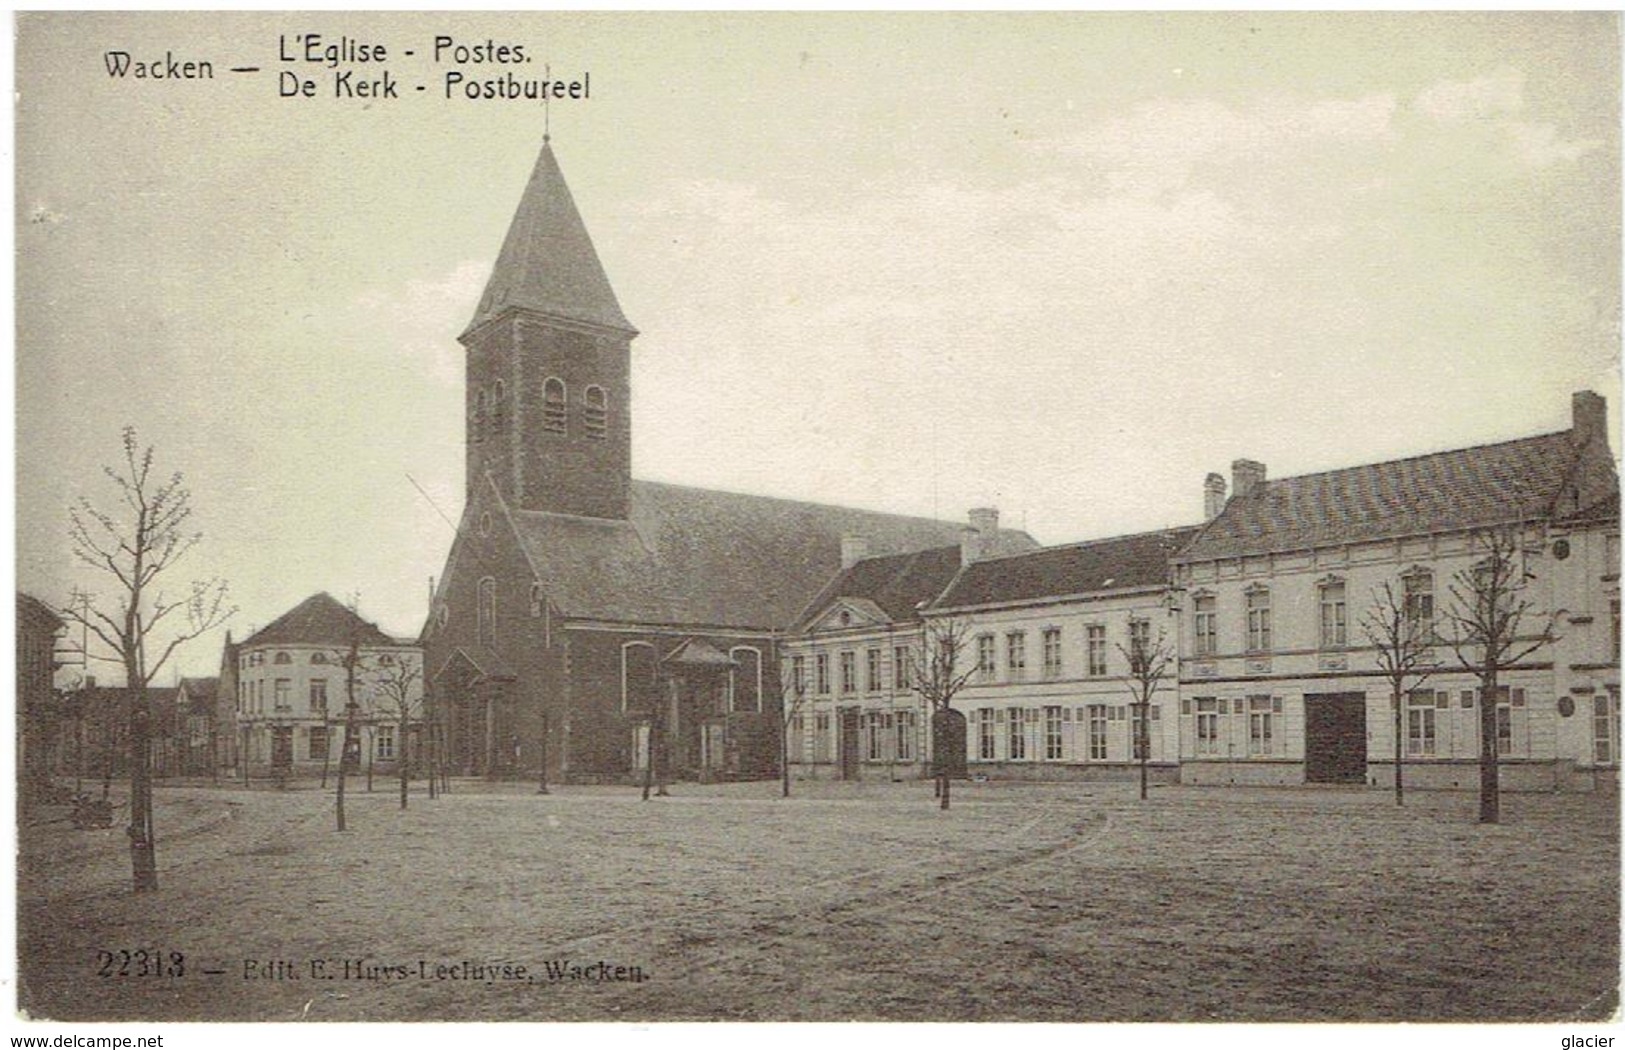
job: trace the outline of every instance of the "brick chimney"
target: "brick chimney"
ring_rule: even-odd
[[[1203,488],[1204,498],[1204,521],[1210,521],[1219,515],[1224,508],[1227,486],[1226,482],[1222,475],[1211,471],[1206,477]]]
[[[868,556],[868,540],[866,536],[854,534],[846,534],[841,537],[841,570],[849,569]]]
[[[997,508],[972,508],[968,515],[969,525],[961,531],[961,564],[967,565],[987,555],[993,548],[998,530],[999,513]]]
[[[1263,487],[1266,477],[1266,468],[1263,463],[1245,459],[1238,459],[1232,462],[1232,498],[1239,499],[1247,497]]]
[[[1576,444],[1594,444],[1607,448],[1607,411],[1605,398],[1591,390],[1581,390],[1572,395],[1572,429]]]

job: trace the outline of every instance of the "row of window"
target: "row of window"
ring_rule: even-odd
[[[1106,761],[1139,756],[1140,724],[1135,704],[1093,704],[1078,707],[980,708],[972,711],[974,757],[978,760]],[[1188,719],[1196,756],[1239,754],[1263,758],[1284,756],[1282,698],[1268,694],[1239,697],[1188,697],[1180,701],[1180,713]],[[1440,745],[1453,711],[1458,751],[1476,754],[1476,690],[1417,689],[1408,694],[1403,721],[1405,755],[1414,758],[1436,757],[1446,752]],[[913,761],[917,755],[919,721],[915,712],[868,711],[862,714],[860,752],[869,761]],[[1497,708],[1497,753],[1514,757],[1531,753],[1525,689],[1501,686]],[[790,761],[834,761],[831,713],[816,712],[794,716]],[[1595,762],[1606,765],[1619,761],[1617,699],[1603,692],[1592,698],[1591,727]],[[1111,726],[1126,722],[1128,744]],[[1151,705],[1151,722],[1160,721],[1160,705]]]
[[[1112,673],[1114,661],[1110,658],[1105,625],[1100,624],[1085,625],[1085,676],[1104,677]],[[1018,682],[1027,679],[1027,633],[1021,629],[1004,634],[1004,681]],[[1047,627],[1041,631],[1041,676],[1045,679],[1057,679],[1065,674],[1061,627]],[[1129,623],[1130,636],[1127,654],[1131,672],[1137,671],[1153,654],[1149,620],[1133,619]],[[998,679],[997,639],[991,632],[976,636],[976,681],[985,684]]]
[[[300,731],[306,748],[302,759],[313,761],[324,761],[331,757],[336,758],[336,753],[330,753],[333,733],[328,726],[313,726]],[[373,743],[374,757],[380,761],[392,761],[396,755],[395,726],[379,725],[373,728]],[[251,761],[263,761],[272,756],[267,755],[263,735],[255,733],[247,736],[247,758]],[[290,727],[280,742],[273,736],[270,741],[272,752],[281,747],[289,760],[297,760],[300,756],[294,755],[294,739]]]
[[[1143,756],[1150,732],[1142,723],[1141,704],[1091,704],[1076,708],[1052,705],[1039,708],[979,708],[971,713],[975,724],[976,758],[981,761],[1078,761],[1137,760]],[[1111,729],[1113,723],[1126,723],[1128,747],[1115,755],[1110,742],[1122,734]],[[1150,707],[1151,722],[1161,721],[1161,706],[1153,703]]]
[[[1194,713],[1194,750],[1197,755],[1217,755],[1225,752],[1222,742],[1220,716],[1231,716],[1245,725],[1238,729],[1244,738],[1247,755],[1266,758],[1278,753],[1278,721],[1282,714],[1281,698],[1265,695],[1230,699],[1210,697],[1185,698],[1181,704],[1181,714],[1188,717]]]
[[[325,665],[345,662],[344,654],[336,652],[332,654],[319,650],[310,653],[308,662],[313,665]],[[252,651],[240,657],[239,668],[245,670],[252,667],[264,665],[266,655],[265,651]],[[276,651],[272,660],[273,665],[290,665],[295,662],[293,654],[286,651]],[[394,664],[394,655],[387,653],[377,655],[377,662],[381,665],[388,666]]]
[[[1402,606],[1414,638],[1430,643],[1436,639],[1433,574],[1423,569],[1402,575]],[[1336,578],[1319,583],[1319,642],[1322,649],[1344,648],[1350,644],[1346,583]],[[1248,652],[1269,652],[1274,646],[1270,588],[1256,584],[1244,592],[1245,614],[1245,647]],[[1213,656],[1220,652],[1216,595],[1198,592],[1193,597],[1193,650],[1196,656]]]
[[[1197,756],[1227,753],[1226,728],[1234,736],[1239,733],[1247,756],[1265,757],[1280,754],[1279,721],[1283,712],[1281,698],[1266,695],[1241,698],[1194,697],[1181,700],[1181,714],[1194,719],[1194,751]],[[1450,709],[1452,694],[1449,690],[1416,689],[1408,695],[1405,714],[1406,754],[1415,758],[1438,755],[1440,711]],[[1527,722],[1519,718],[1524,730],[1523,738],[1514,732],[1514,714],[1526,708],[1525,689],[1501,686],[1497,693],[1497,752],[1506,755],[1528,753]],[[1612,727],[1608,696],[1598,697],[1595,727],[1597,762],[1612,762]],[[1460,690],[1457,710],[1474,710],[1476,690]],[[1468,719],[1465,724],[1470,731],[1477,723]]]
[[[473,443],[482,443],[488,431],[494,436],[502,434],[507,427],[508,399],[505,381],[497,380],[492,386],[478,390],[472,400],[469,436]],[[540,425],[544,432],[567,433],[569,413],[569,394],[565,382],[555,376],[544,379]],[[584,434],[590,439],[601,440],[607,436],[609,407],[607,391],[595,384],[586,386],[581,397],[582,425]]]
[[[909,646],[893,647],[889,676],[883,664],[884,649],[872,646],[864,651],[863,692],[880,693],[889,689],[900,692],[912,689],[911,671],[913,656]],[[859,692],[858,653],[854,650],[843,650],[838,653],[840,693],[853,694]],[[831,670],[830,653],[815,653],[811,686],[813,694],[824,695],[831,693]],[[794,655],[792,659],[791,680],[797,693],[805,693],[809,686],[807,675],[807,658],[803,655]]]
[[[248,715],[266,713],[265,680],[254,680],[238,682],[237,711]],[[272,709],[277,713],[291,713],[292,679],[278,678],[272,682]],[[327,679],[314,679],[309,682],[309,713],[317,715],[325,715],[328,704]]]

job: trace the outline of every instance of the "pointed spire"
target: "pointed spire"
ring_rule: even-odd
[[[508,309],[517,308],[635,334],[635,330],[623,314],[549,144],[546,140],[512,221],[481,300],[464,336]]]

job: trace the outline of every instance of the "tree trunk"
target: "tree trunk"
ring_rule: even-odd
[[[655,793],[656,797],[667,797],[669,793],[667,789],[667,743],[666,734],[663,730],[659,735],[659,747],[654,747],[652,742],[651,762],[658,765]]]
[[[647,801],[650,797],[654,770],[655,756],[655,731],[652,722],[648,728],[645,751],[645,765],[642,788],[642,800]]]
[[[103,803],[110,799],[110,789],[113,776],[116,745],[116,733],[114,728],[117,717],[107,719],[105,723],[106,729],[103,735],[103,766],[101,796]]]
[[[944,772],[940,777],[941,788],[940,793],[940,809],[947,810],[950,808],[951,778]]]
[[[1150,703],[1141,704],[1141,717],[1139,721],[1138,746],[1140,762],[1140,799],[1144,802],[1148,797],[1149,724]]]
[[[438,723],[431,720],[425,726],[427,737],[428,787],[428,797],[432,800],[437,798],[439,768]]]
[[[788,758],[789,750],[788,746],[790,727],[789,719],[782,719],[781,724],[781,734],[780,738],[781,752],[781,797],[790,798],[790,774]]]
[[[133,887],[136,893],[156,891],[158,887],[152,809],[150,765],[150,711],[144,687],[135,686],[132,698],[130,757],[132,761],[129,835],[132,861]]]
[[[400,747],[397,757],[399,776],[400,798],[400,808],[405,811],[408,807],[408,783],[409,779],[408,762],[408,725],[403,718],[398,728]]]
[[[1497,710],[1497,671],[1492,667],[1481,678],[1482,689],[1479,697],[1480,711],[1480,810],[1479,823],[1499,823],[1498,741]]]
[[[1404,740],[1402,693],[1396,686],[1393,697],[1394,719],[1394,760],[1395,796],[1396,806],[1403,806],[1403,738]]]
[[[539,765],[538,775],[539,779],[538,794],[545,795],[550,793],[547,784],[547,749],[549,730],[549,718],[547,713],[544,709],[541,718],[541,723]]]

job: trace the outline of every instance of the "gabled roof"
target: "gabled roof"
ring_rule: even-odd
[[[836,600],[852,600],[859,609],[870,603],[885,622],[913,621],[919,619],[918,606],[939,596],[961,567],[961,547],[955,544],[908,553],[861,559],[834,577],[809,603],[795,627],[803,631]]]
[[[464,336],[510,309],[522,309],[635,334],[612,289],[551,148],[545,141],[509,228],[484,293]]]
[[[267,645],[320,645],[338,648],[348,646],[353,638],[362,647],[385,646],[392,647],[402,644],[382,632],[377,626],[362,619],[353,611],[324,591],[307,599],[263,628],[238,643],[239,647]]]
[[[205,710],[215,702],[219,684],[219,677],[182,677],[177,690],[177,703],[179,703],[180,695],[184,695],[195,710]]]
[[[932,611],[1088,594],[1095,592],[1162,587],[1170,582],[1172,557],[1195,535],[1197,528],[1192,526],[1045,548],[1021,554],[979,560],[966,567],[948,590],[932,606]]]
[[[634,623],[682,624],[780,629],[792,623],[814,593],[840,569],[842,535],[861,535],[879,553],[898,553],[956,543],[961,529],[958,524],[823,505],[633,480],[630,521],[595,519],[541,512],[510,511],[516,533],[552,604],[567,617]],[[1025,533],[1002,531],[1000,543],[1032,546]]]
[[[1599,502],[1618,487],[1606,449],[1579,442],[1571,430],[1470,448],[1269,481],[1245,497],[1233,497],[1177,559],[1186,562],[1306,549],[1404,536],[1462,531],[1527,518],[1548,518]]]
[[[53,631],[63,626],[64,622],[49,606],[28,594],[17,591],[17,611],[19,623],[26,619],[35,621],[43,630]]]

